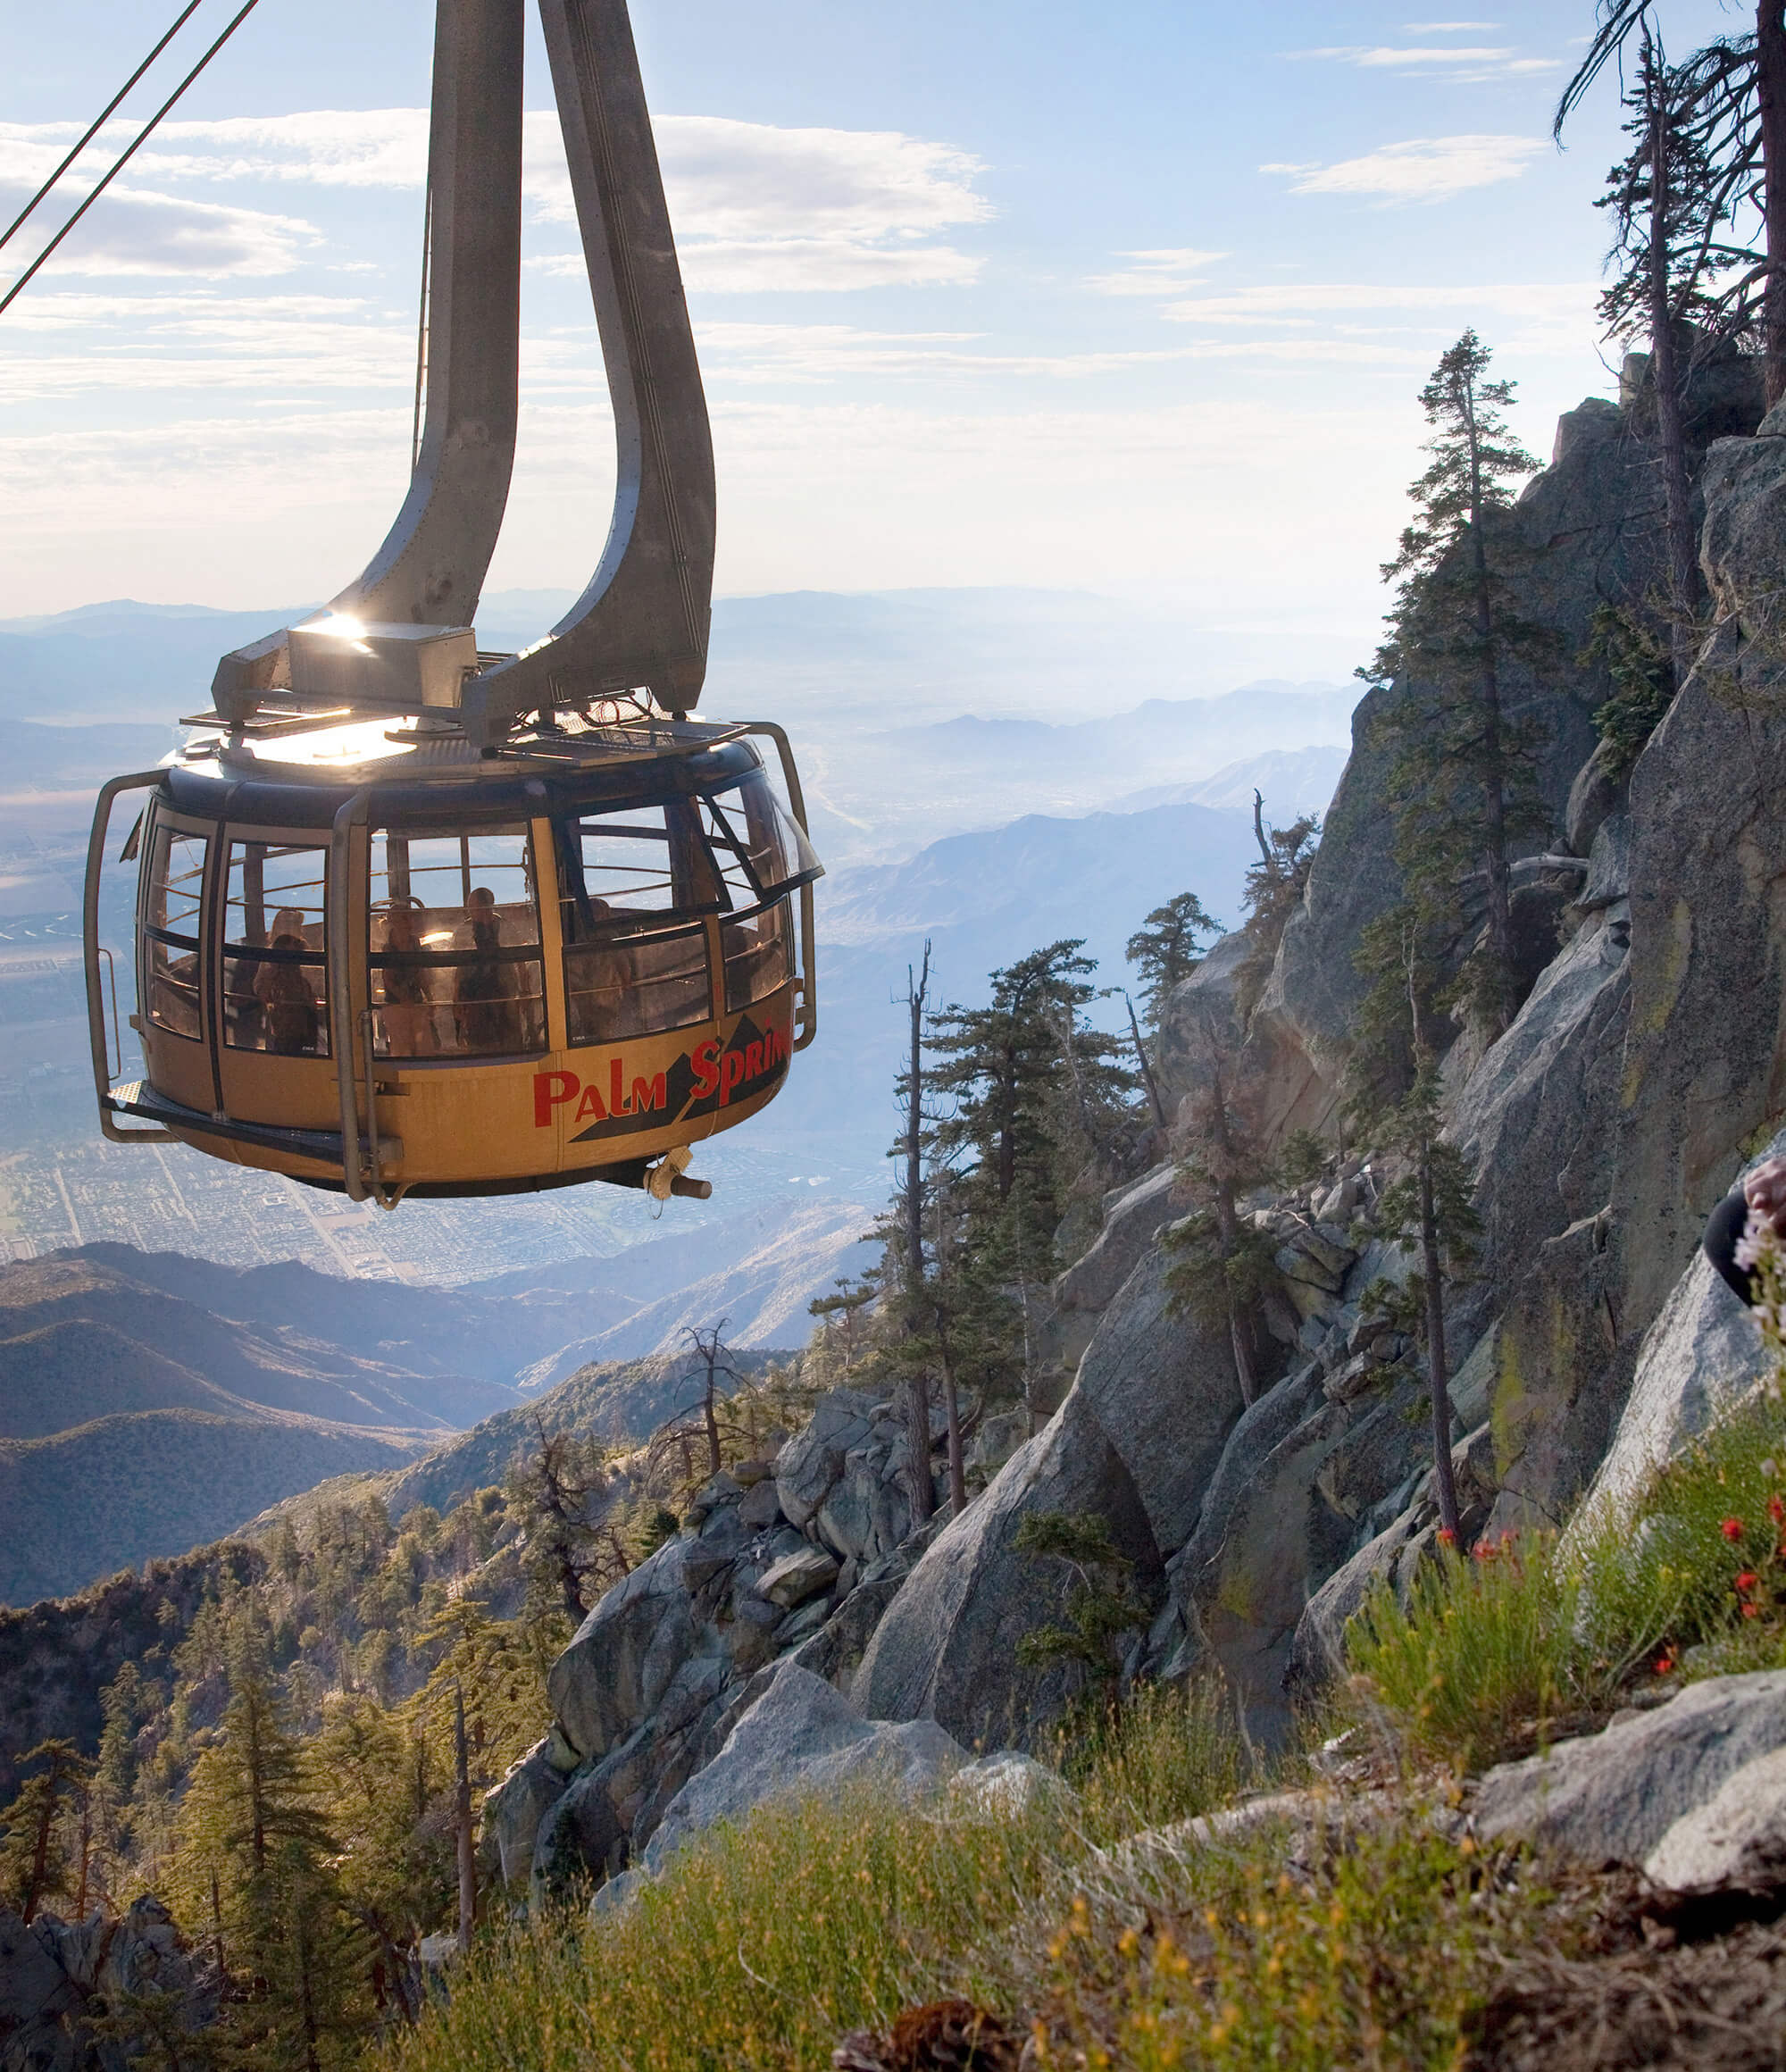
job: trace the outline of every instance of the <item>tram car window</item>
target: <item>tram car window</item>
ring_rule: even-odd
[[[224,901],[223,1041],[232,1049],[323,1057],[329,1056],[326,939],[327,851],[320,847],[295,847],[238,840],[230,845]]]
[[[546,1049],[546,1023],[538,913],[530,836],[524,827],[447,834],[385,829],[373,831],[371,857],[371,986],[376,1056],[413,1058],[527,1054]]]
[[[203,1040],[199,979],[204,887],[210,849],[209,838],[163,827],[157,830],[150,857],[145,924],[147,1007],[150,1019],[162,1028],[192,1040]]]

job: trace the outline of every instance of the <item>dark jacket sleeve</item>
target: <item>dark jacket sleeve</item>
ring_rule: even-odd
[[[1746,1305],[1753,1299],[1751,1275],[1735,1262],[1735,1249],[1747,1224],[1748,1205],[1740,1184],[1719,1203],[1707,1221],[1702,1241],[1703,1249],[1713,1267]]]

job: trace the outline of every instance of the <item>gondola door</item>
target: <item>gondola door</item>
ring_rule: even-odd
[[[338,1094],[331,1038],[329,990],[328,838],[319,831],[232,825],[222,828],[213,869],[216,890],[212,1015],[223,1111],[232,1119],[325,1131],[338,1122]]]

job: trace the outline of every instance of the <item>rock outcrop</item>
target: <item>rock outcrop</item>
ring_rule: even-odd
[[[821,1399],[808,1423],[782,1446],[773,1464],[752,1463],[712,1477],[688,1505],[680,1532],[603,1595],[550,1671],[553,1729],[485,1799],[485,1856],[512,1890],[554,1893],[583,1876],[610,1877],[640,1857],[682,1787],[716,1757],[740,1717],[761,1695],[767,1670],[797,1661],[802,1675],[843,1687],[853,1677],[880,1620],[943,1520],[911,1531],[905,1424],[888,1402],[843,1388]]]
[[[1492,1769],[1481,1779],[1473,1805],[1476,1832],[1490,1840],[1505,1835],[1531,1839],[1592,1868],[1612,1860],[1642,1865],[1685,1817],[1709,1804],[1744,1767],[1786,1746],[1786,1670],[1710,1679],[1692,1685],[1655,1709],[1619,1716],[1600,1734],[1563,1742],[1544,1755]]]
[[[1044,1429],[1009,1455],[961,1516],[912,1533],[900,1420],[863,1391],[839,1391],[749,1490],[716,1483],[683,1533],[598,1606],[553,1675],[559,1727],[502,1788],[503,1863],[615,1868],[646,1851],[679,1792],[720,1793],[724,1772],[697,1788],[777,1663],[848,1693],[859,1722],[931,1722],[964,1747],[1028,1743],[1075,1692],[1083,1672],[1059,1658],[1019,1660],[1024,1638],[1063,1617],[1072,1583],[1063,1565],[1017,1549],[1026,1519],[1096,1512],[1127,1559],[1150,1626],[1126,1643],[1122,1673],[1223,1670],[1267,1736],[1286,1724],[1289,1692],[1332,1674],[1348,1617],[1381,1578],[1406,1592],[1438,1533],[1422,1353],[1396,1300],[1415,1264],[1375,1224],[1387,1170],[1358,1149],[1309,1185],[1243,1204],[1276,1259],[1265,1315],[1274,1349],[1257,1401],[1245,1404],[1226,1333],[1202,1330],[1167,1297],[1174,1174],[1164,1165],[1104,1197],[1100,1229],[1031,1321],[1045,1359],[1072,1378]],[[1548,831],[1515,868],[1523,1003],[1493,1045],[1460,1037],[1443,1067],[1449,1134],[1473,1166],[1485,1230],[1475,1280],[1448,1297],[1454,1453],[1465,1532],[1562,1521],[1587,1486],[1622,1491],[1753,1385],[1762,1368],[1750,1325],[1694,1257],[1702,1217],[1786,1106],[1786,660],[1773,598],[1786,594],[1786,419],[1713,447],[1703,472],[1706,564],[1721,626],[1627,779],[1597,744],[1591,715],[1612,687],[1582,653],[1598,603],[1641,598],[1657,572],[1641,379],[1619,406],[1591,401],[1561,421],[1553,463],[1501,518],[1521,613],[1555,635],[1550,660],[1505,678],[1506,710],[1539,723]],[[1252,943],[1226,939],[1173,996],[1161,1022],[1160,1080],[1174,1105],[1193,1095],[1213,1040],[1267,1140],[1331,1128],[1362,982],[1353,962],[1362,932],[1398,895],[1387,803],[1390,754],[1375,723],[1421,688],[1404,681],[1367,695],[1314,869],[1256,1003]],[[1723,370],[1694,421],[1704,437],[1755,421],[1748,370]],[[1661,1789],[1616,1839],[1639,1861],[1681,1811]],[[1498,1772],[1481,1817],[1526,1788]],[[1544,1772],[1552,1797],[1590,1757]]]
[[[719,1752],[671,1801],[641,1860],[646,1870],[655,1871],[689,1839],[721,1822],[736,1822],[755,1807],[785,1796],[825,1792],[867,1782],[916,1798],[931,1795],[970,1762],[967,1751],[931,1719],[919,1718],[898,1724],[868,1719],[825,1681],[789,1662],[776,1670],[760,1698],[743,1714]]]
[[[151,1895],[143,1895],[119,1919],[96,1910],[86,1920],[69,1924],[52,1913],[39,1912],[29,1926],[17,1915],[0,1907],[0,2068],[5,2072],[113,2072],[163,2049],[152,2034],[97,2036],[87,2019],[90,2002],[111,2013],[127,2007],[129,1996],[167,1996],[179,2029],[196,2037],[217,2018],[221,1982],[215,1967],[200,1960],[184,1943],[165,1909]]]
[[[855,1703],[869,1717],[897,1720],[932,1717],[968,1747],[1027,1743],[1081,1686],[1083,1672],[1072,1664],[1024,1665],[1016,1658],[1019,1641],[1061,1615],[1070,1583],[1060,1564],[1019,1551],[1014,1543],[1024,1518],[1046,1513],[1097,1513],[1107,1522],[1115,1547],[1135,1565],[1142,1591],[1157,1595],[1161,1566],[1140,1491],[1084,1392],[1076,1386],[1045,1430],[1019,1450],[974,1503],[944,1527],[893,1600],[875,1632],[850,1688]]]

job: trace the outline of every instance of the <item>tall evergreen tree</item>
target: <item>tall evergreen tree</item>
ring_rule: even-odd
[[[1019,1284],[1045,1280],[1054,1272],[1054,1233],[1061,1217],[1064,1191],[1057,1152],[1058,1077],[1062,1069],[1061,1010],[1075,1013],[1095,996],[1088,976],[1097,969],[1078,939],[1058,940],[991,974],[992,998],[984,1008],[946,1007],[936,1016],[927,1048],[939,1061],[930,1074],[931,1087],[953,1103],[952,1111],[934,1124],[934,1141],[940,1157],[964,1163],[979,1253],[996,1252],[998,1271]],[[1127,1080],[1087,1040],[1077,1062],[1103,1088],[1109,1072]]]
[[[1192,1061],[1196,1082],[1184,1118],[1177,1183],[1194,1203],[1189,1213],[1168,1227],[1164,1242],[1174,1259],[1166,1278],[1173,1309],[1193,1316],[1206,1328],[1223,1330],[1229,1339],[1244,1402],[1251,1404],[1258,1393],[1267,1356],[1267,1339],[1261,1322],[1261,1300],[1280,1281],[1273,1262],[1275,1242],[1255,1231],[1239,1214],[1239,1197],[1269,1175],[1256,1127],[1238,1089],[1238,1044],[1212,1008],[1205,1008],[1195,1029]]]
[[[616,1574],[613,1552],[595,1516],[607,1479],[604,1450],[595,1439],[572,1432],[548,1432],[541,1416],[534,1414],[538,1447],[509,1476],[507,1490],[512,1509],[526,1534],[525,1565],[530,1589],[555,1599],[573,1630]]]
[[[1703,227],[1713,241],[1712,265],[1724,275],[1715,288],[1720,328],[1728,330],[1758,325],[1764,358],[1766,401],[1770,406],[1786,396],[1786,8],[1782,0],[1757,0],[1753,34],[1715,40],[1691,55],[1679,71],[1674,126],[1691,138],[1702,163],[1707,196]],[[1558,137],[1602,71],[1632,43],[1655,37],[1653,0],[1597,0],[1598,29],[1554,111],[1553,134]],[[1757,220],[1763,251],[1759,258],[1734,226],[1750,210]]]
[[[1184,891],[1149,913],[1141,927],[1130,937],[1125,947],[1125,960],[1137,968],[1148,1026],[1157,1031],[1167,1001],[1174,989],[1199,965],[1206,952],[1199,937],[1214,938],[1225,932],[1193,892]]]
[[[46,1901],[75,1895],[78,1877],[78,1851],[74,1828],[94,1767],[71,1741],[53,1737],[38,1743],[18,1760],[24,1782],[0,1825],[0,1898],[29,1924]]]
[[[332,1863],[338,1848],[302,1746],[271,1682],[263,1654],[244,1639],[231,1670],[231,1696],[216,1740],[200,1755],[179,1816],[179,1843],[169,1874],[174,1905],[195,1938],[211,1940],[240,1988],[225,2018],[235,2053],[271,2072],[319,2072],[354,2055],[366,2020],[366,1971]]]
[[[1390,779],[1397,856],[1406,885],[1424,903],[1457,899],[1473,873],[1485,892],[1486,921],[1467,973],[1466,995],[1490,1039],[1506,1028],[1515,1009],[1510,868],[1515,842],[1548,823],[1535,780],[1540,733],[1506,709],[1504,686],[1509,664],[1542,659],[1555,644],[1517,613],[1509,585],[1511,483],[1538,465],[1511,436],[1505,414],[1515,385],[1486,379],[1491,356],[1472,330],[1442,356],[1420,400],[1435,436],[1426,444],[1431,463],[1409,490],[1417,510],[1383,576],[1398,583],[1387,639],[1362,676],[1401,693],[1378,724],[1395,754]]]
[[[1243,1012],[1249,1012],[1273,967],[1288,922],[1303,897],[1319,846],[1320,815],[1301,815],[1281,830],[1264,819],[1263,793],[1254,790],[1254,829],[1260,856],[1246,872],[1242,898],[1248,949],[1236,995]]]
[[[1669,635],[1675,689],[1690,665],[1702,592],[1685,425],[1688,385],[1706,353],[1745,330],[1750,316],[1751,251],[1731,241],[1731,216],[1752,178],[1753,124],[1740,124],[1734,136],[1725,115],[1732,85],[1722,46],[1700,53],[1685,67],[1671,67],[1648,16],[1638,25],[1636,61],[1623,97],[1632,149],[1611,171],[1599,203],[1613,224],[1612,277],[1599,301],[1598,313],[1609,338],[1648,340],[1665,517]]]

